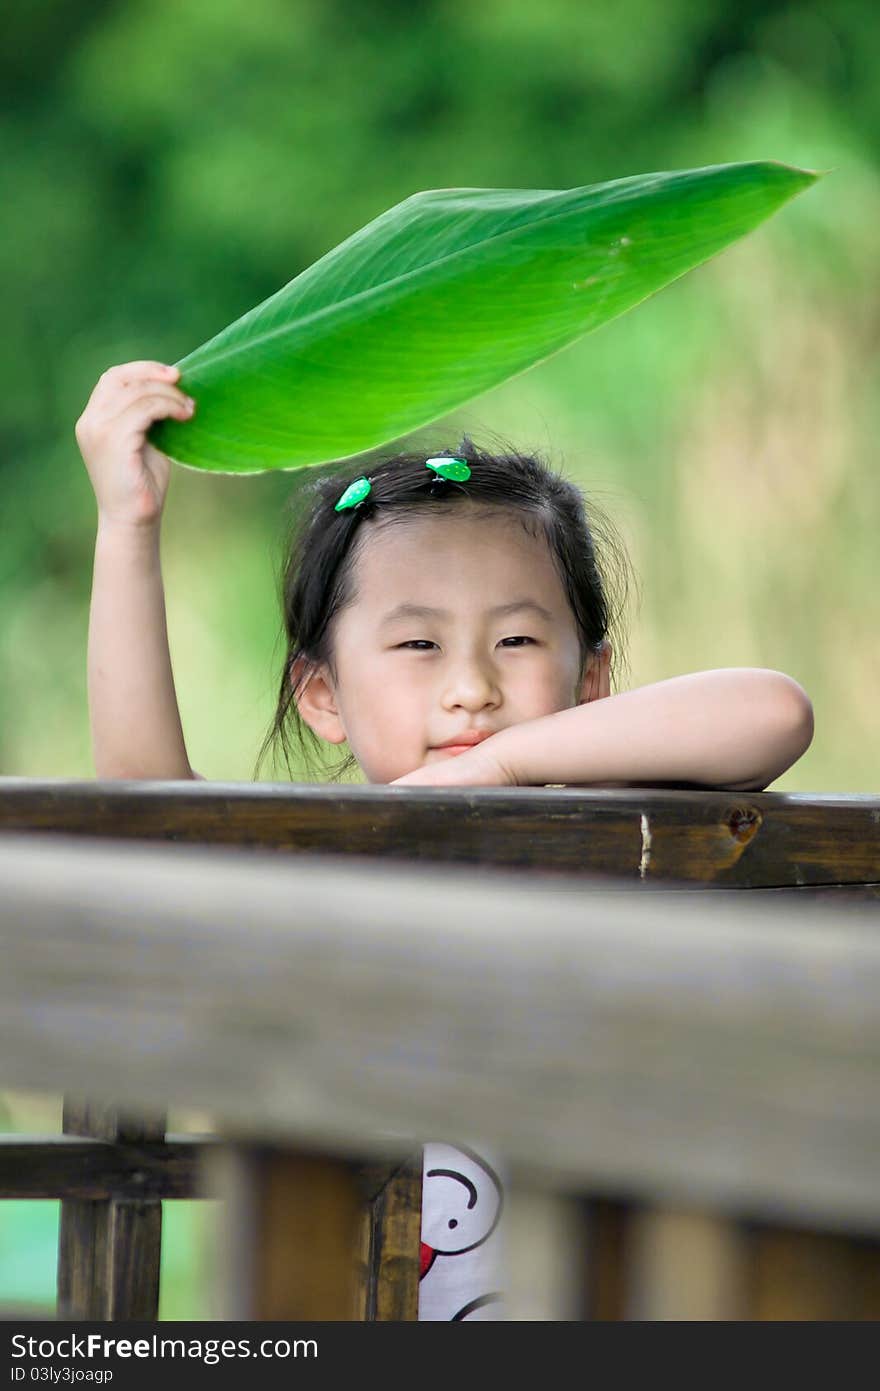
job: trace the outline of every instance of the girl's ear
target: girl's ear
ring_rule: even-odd
[[[598,650],[590,659],[583,681],[579,703],[587,703],[610,695],[610,663],[612,650],[610,642],[605,638]]]
[[[291,665],[289,676],[291,686],[295,688],[300,679],[305,683],[294,697],[300,715],[317,736],[333,744],[343,743],[347,737],[337,710],[333,688],[325,664],[313,665],[301,654]]]

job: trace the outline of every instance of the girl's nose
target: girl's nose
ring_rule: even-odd
[[[448,709],[457,706],[476,711],[490,705],[494,706],[500,703],[501,695],[497,680],[493,673],[478,662],[460,662],[447,681],[444,703]]]

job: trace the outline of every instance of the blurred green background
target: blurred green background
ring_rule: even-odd
[[[880,31],[872,0],[790,4],[764,0],[592,0],[371,0],[92,0],[11,0],[0,50],[0,254],[3,270],[0,587],[0,775],[92,778],[86,691],[86,643],[96,509],[73,427],[103,369],[137,357],[174,362],[269,295],[360,226],[418,189],[453,186],[563,188],[654,170],[769,158],[832,172],[752,236],[611,325],[449,418],[449,440],[493,430],[546,452],[614,515],[628,544],[642,592],[630,615],[629,686],[715,665],[779,667],[804,684],[816,708],[816,739],[804,759],[775,785],[780,790],[875,792],[880,784],[876,705],[880,590],[874,581],[880,504],[872,457],[880,404],[876,355],[880,132]],[[216,477],[176,468],[165,511],[163,552],[170,644],[191,764],[209,779],[248,780],[277,696],[281,654],[276,588],[283,506],[296,476]],[[0,1205],[0,1300],[52,1301],[56,1205]],[[169,1203],[165,1317],[199,1317],[196,1265],[205,1218]],[[7,1129],[58,1128],[56,1100],[11,1096],[0,1110]],[[262,778],[282,777],[267,759]]]

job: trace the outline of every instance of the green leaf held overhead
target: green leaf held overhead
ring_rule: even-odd
[[[249,473],[302,467],[360,454],[419,428],[544,359],[627,310],[747,233],[819,176],[810,172],[768,161],[639,176],[571,190],[445,189],[416,193],[367,225],[179,363],[181,388],[197,400],[197,413],[190,422],[160,421],[150,431],[151,443],[179,464],[217,472]]]

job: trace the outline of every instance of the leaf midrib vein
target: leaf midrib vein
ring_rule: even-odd
[[[558,212],[522,226],[492,235],[404,273],[332,304],[326,305],[288,323],[281,325],[199,360],[198,367],[212,365],[262,344],[332,314],[339,313],[372,296],[378,296],[407,281],[424,275],[436,268],[474,251],[504,240],[513,239],[532,230],[538,225],[545,227],[583,213],[583,207]],[[625,196],[620,202],[629,201]]]

